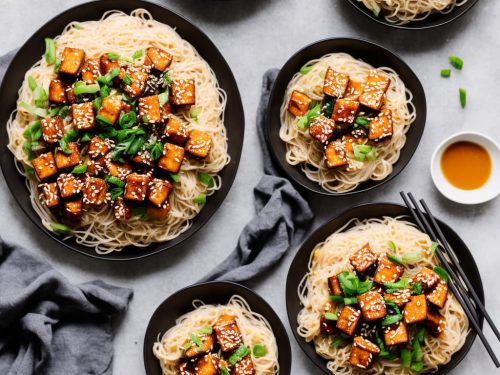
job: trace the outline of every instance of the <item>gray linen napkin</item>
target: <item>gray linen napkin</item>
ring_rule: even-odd
[[[264,136],[267,106],[272,86],[278,72],[277,68],[266,72],[263,79],[262,93],[257,116],[257,125],[260,142],[262,148],[265,174],[254,190],[256,215],[244,228],[240,236],[235,250],[221,263],[200,281],[203,282],[212,280],[242,282],[250,279],[259,274],[268,270],[279,261],[295,241],[302,237],[314,217],[308,203],[299,193],[288,180],[280,176],[279,170],[273,162]]]

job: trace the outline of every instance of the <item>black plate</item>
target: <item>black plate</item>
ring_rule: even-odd
[[[57,16],[42,27],[23,45],[14,58],[6,72],[0,91],[0,164],[8,186],[21,208],[34,223],[50,237],[67,247],[82,254],[97,258],[109,260],[128,260],[142,258],[176,246],[191,236],[206,223],[222,203],[230,189],[238,168],[244,137],[244,114],[240,94],[234,77],[225,59],[205,33],[186,19],[164,7],[139,0],[109,0],[90,2],[70,9]],[[72,21],[98,20],[105,11],[116,9],[128,13],[137,8],[143,8],[151,12],[155,20],[173,26],[182,37],[193,45],[214,71],[221,87],[227,92],[227,104],[225,114],[225,121],[228,139],[228,151],[232,160],[220,173],[222,181],[222,188],[208,198],[205,206],[199,214],[193,219],[191,227],[174,239],[167,242],[152,244],[145,248],[127,247],[120,252],[116,252],[106,255],[98,255],[93,248],[77,244],[73,239],[64,240],[44,228],[39,217],[32,208],[24,178],[16,170],[13,156],[7,148],[8,138],[5,125],[11,113],[16,107],[17,93],[26,72],[44,54],[44,37],[54,37],[61,33],[65,26]]]
[[[320,41],[305,47],[293,55],[285,64],[279,73],[273,87],[268,107],[266,134],[273,156],[285,173],[298,184],[316,193],[333,196],[348,195],[363,192],[384,184],[399,174],[410,160],[418,146],[424,130],[426,119],[426,102],[424,90],[418,78],[408,65],[400,58],[389,50],[370,42],[358,39],[346,38],[334,38]],[[370,180],[360,184],[355,190],[340,193],[330,192],[324,189],[317,183],[308,179],[301,169],[300,165],[292,166],[286,160],[286,145],[279,135],[279,130],[281,126],[280,111],[286,89],[293,76],[307,62],[332,52],[345,52],[370,64],[375,67],[386,66],[395,70],[408,88],[413,94],[413,100],[417,113],[417,117],[407,133],[406,143],[401,151],[399,160],[395,164],[391,174],[381,181]]]
[[[416,30],[428,29],[445,25],[459,18],[469,11],[477,2],[479,0],[470,0],[462,6],[456,7],[450,12],[445,14],[441,13],[430,14],[426,19],[418,21],[413,21],[403,25],[399,25],[388,22],[384,17],[382,13],[377,17],[375,16],[371,10],[366,7],[363,3],[356,0],[348,0],[350,4],[354,6],[359,11],[371,19],[381,24],[395,28],[403,29]]]
[[[327,360],[316,354],[313,343],[307,343],[297,332],[297,316],[302,307],[297,292],[299,284],[304,276],[308,271],[308,264],[311,252],[317,244],[323,241],[330,235],[347,224],[350,220],[357,218],[361,220],[370,218],[395,217],[404,215],[409,216],[409,210],[404,206],[388,203],[364,204],[350,209],[344,212],[337,217],[323,225],[307,238],[298,251],[289,269],[286,286],[286,297],[288,317],[292,330],[299,345],[309,358],[326,374],[332,375],[326,368]],[[460,263],[479,297],[484,305],[484,291],[478,268],[470,251],[457,233],[444,223],[438,220],[439,225],[448,241],[455,251]],[[464,346],[454,355],[449,363],[441,367],[433,374],[442,375],[447,374],[459,364],[468,353],[476,337],[475,331],[471,330],[468,335]],[[477,308],[478,317],[480,315],[480,326],[482,327],[484,319]],[[413,222],[408,216],[407,221]]]
[[[230,282],[209,282],[190,286],[180,290],[169,297],[157,308],[150,320],[146,331],[143,350],[144,362],[147,375],[162,375],[158,359],[154,355],[152,349],[155,342],[169,329],[174,326],[177,318],[193,310],[192,301],[199,298],[206,304],[226,304],[233,295],[238,295],[244,298],[250,306],[251,310],[262,315],[269,323],[275,336],[278,348],[278,360],[280,368],[279,375],[289,375],[291,371],[291,351],[289,339],[281,320],[265,300],[253,291],[241,285]]]

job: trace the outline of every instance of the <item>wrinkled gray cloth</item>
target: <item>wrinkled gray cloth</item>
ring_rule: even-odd
[[[200,281],[222,280],[227,281],[241,282],[246,281],[263,272],[267,271],[279,261],[291,246],[293,242],[301,238],[313,220],[313,214],[308,203],[291,184],[288,180],[280,176],[279,170],[273,162],[264,136],[267,106],[273,82],[276,78],[278,70],[274,69],[266,72],[263,79],[262,93],[257,116],[257,125],[260,142],[262,146],[265,174],[254,190],[256,215],[244,228],[240,236],[235,250],[220,264]]]
[[[18,50],[13,50],[2,56],[0,56],[0,82],[2,81],[6,70],[10,62],[14,56],[17,51]]]

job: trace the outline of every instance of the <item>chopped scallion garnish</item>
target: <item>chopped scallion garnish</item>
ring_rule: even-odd
[[[451,55],[449,58],[450,63],[454,68],[458,70],[462,70],[463,66],[463,60],[460,58],[456,56]]]
[[[81,164],[76,166],[75,166],[72,171],[73,174],[82,174],[86,172],[87,170],[87,165],[83,164]]]
[[[338,319],[338,317],[335,313],[327,312],[324,316],[326,320],[335,321],[339,320]]]
[[[54,40],[50,38],[45,38],[45,59],[48,65],[52,65],[56,63],[56,49]]]
[[[443,268],[439,266],[435,266],[433,270],[444,282],[448,283],[449,276],[447,271]]]
[[[253,356],[257,358],[264,357],[268,352],[267,347],[264,345],[257,344],[253,346],[252,351],[253,352]]]
[[[108,55],[107,55],[109,60],[114,61],[119,59],[120,58],[119,54],[112,52],[113,53],[108,53]]]
[[[381,325],[384,326],[388,326],[397,323],[397,322],[402,320],[403,318],[402,314],[395,314],[393,315],[387,315],[382,321]]]
[[[387,254],[388,259],[392,262],[399,265],[403,265],[403,263],[402,259],[397,256],[393,254]]]
[[[441,69],[440,75],[441,73],[441,77],[448,78],[449,78],[451,74],[451,70],[449,69],[443,69],[442,71]]]
[[[101,123],[103,123],[107,125],[113,125],[111,121],[106,117],[102,115],[100,115],[98,114],[95,118]]]
[[[438,248],[439,244],[435,242],[432,242],[431,246],[430,247],[431,254],[434,255],[436,251]]]
[[[194,203],[201,204],[205,204],[206,202],[206,195],[204,194],[200,194],[193,199]]]
[[[77,81],[75,85],[74,90],[73,90],[75,95],[90,94],[94,94],[100,91],[100,87],[98,83],[88,85],[83,81]]]
[[[412,254],[407,254],[403,255],[402,260],[403,263],[406,264],[410,264],[416,262],[419,258],[420,260],[420,254],[418,253],[410,253]]]
[[[229,357],[228,362],[233,366],[240,360],[245,357],[251,354],[250,350],[247,346],[243,345],[242,345]]]
[[[307,113],[299,119],[297,123],[297,127],[302,130],[306,129],[314,119],[320,115],[321,111],[321,104],[317,104],[310,109],[309,109]]]
[[[42,108],[38,108],[29,104],[25,102],[21,102],[18,104],[18,108],[21,108],[30,113],[37,116],[42,117],[46,117],[47,115],[48,114],[46,109]]]
[[[337,303],[343,303],[344,301],[344,297],[343,297],[339,295],[330,295],[330,301]]]
[[[159,99],[160,106],[162,106],[166,103],[167,103],[169,99],[168,94],[168,92],[163,92],[158,95],[158,99]]]
[[[313,68],[314,64],[310,65],[306,65],[308,64],[305,65],[301,68],[299,72],[300,72],[300,74],[304,75],[306,74]]]
[[[465,89],[464,88],[460,88],[459,90],[459,94],[460,102],[462,108],[465,108],[467,100],[467,94]]]
[[[180,176],[177,174],[170,174],[171,179],[175,182],[179,182],[180,180]]]
[[[135,60],[138,59],[143,56],[143,50],[138,50],[136,51],[135,51],[133,55],[132,54],[132,58]]]
[[[213,186],[214,184],[214,180],[212,176],[208,174],[201,172],[199,172],[197,173],[199,181],[203,184],[209,187],[209,188]]]
[[[351,341],[349,338],[341,335],[337,335],[339,336],[335,336],[330,345],[331,348],[339,348],[344,347],[350,343]]]
[[[57,223],[51,223],[51,230],[58,234],[69,234],[73,231],[72,230],[69,226],[63,224]]]
[[[422,294],[423,288],[421,283],[416,283],[412,284],[412,292],[414,295],[418,295]]]

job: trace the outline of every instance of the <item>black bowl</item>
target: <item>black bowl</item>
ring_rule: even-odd
[[[465,14],[476,4],[478,0],[470,0],[463,5],[455,8],[451,11],[447,13],[437,13],[429,15],[427,18],[417,21],[413,21],[403,25],[400,25],[389,22],[385,19],[382,13],[377,17],[373,13],[373,12],[362,3],[356,0],[348,0],[350,4],[354,6],[359,11],[371,19],[381,24],[395,28],[403,29],[416,30],[429,29],[445,25],[456,20]]]
[[[72,8],[60,14],[40,28],[19,50],[7,70],[0,89],[0,125],[0,164],[8,186],[21,208],[34,223],[51,238],[69,248],[82,254],[97,258],[111,260],[130,260],[148,256],[176,246],[191,236],[205,224],[220,206],[229,191],[235,177],[240,159],[244,135],[244,114],[240,94],[234,77],[225,59],[208,37],[198,28],[186,19],[164,7],[139,0],[109,0],[89,2]],[[214,70],[220,85],[227,93],[227,104],[225,115],[228,140],[228,152],[232,160],[220,173],[223,187],[210,197],[202,210],[192,221],[192,226],[186,231],[168,242],[156,243],[144,248],[127,247],[120,252],[116,252],[106,255],[98,255],[94,249],[78,244],[72,239],[65,240],[44,228],[39,217],[32,208],[25,184],[25,178],[17,172],[13,156],[7,148],[8,137],[5,125],[12,111],[16,108],[17,92],[22,83],[25,73],[44,54],[44,38],[57,36],[70,21],[98,20],[105,11],[116,9],[128,13],[137,8],[143,8],[151,12],[155,20],[173,26],[183,38],[191,43]]]
[[[389,50],[370,42],[358,39],[346,38],[334,38],[320,41],[307,46],[295,53],[285,64],[279,73],[273,87],[268,106],[266,133],[267,141],[270,146],[272,155],[280,167],[294,182],[311,191],[316,193],[333,196],[339,196],[359,193],[372,189],[389,181],[400,173],[410,160],[418,146],[424,130],[426,119],[426,102],[424,90],[418,78],[408,65],[400,58]],[[370,180],[361,184],[354,190],[347,192],[330,192],[324,189],[317,183],[308,179],[301,169],[300,165],[292,166],[286,160],[286,145],[279,135],[279,130],[281,126],[280,111],[286,89],[293,76],[307,62],[332,52],[345,52],[370,64],[375,67],[386,66],[395,70],[413,95],[413,103],[416,109],[417,117],[407,133],[406,143],[401,151],[399,160],[394,164],[392,173],[381,181]]]
[[[146,331],[143,350],[144,362],[147,375],[162,375],[158,359],[154,355],[152,349],[155,342],[169,329],[174,326],[177,318],[193,310],[192,301],[198,298],[207,304],[226,304],[233,295],[238,295],[244,298],[250,306],[251,310],[262,315],[269,323],[275,336],[278,348],[278,360],[280,368],[279,375],[289,375],[291,371],[291,363],[292,359],[289,339],[281,320],[265,300],[253,291],[241,285],[231,282],[208,282],[190,286],[180,290],[169,297],[157,308],[150,320]]]
[[[315,353],[314,343],[307,343],[297,332],[297,316],[302,307],[297,292],[301,280],[308,271],[308,264],[311,252],[317,244],[323,241],[330,235],[346,225],[349,221],[355,218],[361,219],[406,216],[408,221],[413,222],[409,211],[405,206],[389,203],[374,203],[361,205],[345,211],[319,228],[304,241],[291,264],[287,277],[286,288],[286,298],[288,317],[292,330],[300,347],[311,360],[315,364],[326,374],[332,375],[326,368],[327,360]],[[479,297],[484,305],[484,291],[478,268],[470,251],[457,233],[444,223],[438,220],[439,225],[449,243],[455,251],[460,263]],[[476,331],[470,330],[467,336],[464,346],[454,355],[449,363],[441,367],[433,374],[442,375],[447,374],[457,366],[468,353],[476,337]],[[480,319],[480,326],[482,327],[484,319],[478,307],[476,312]]]

